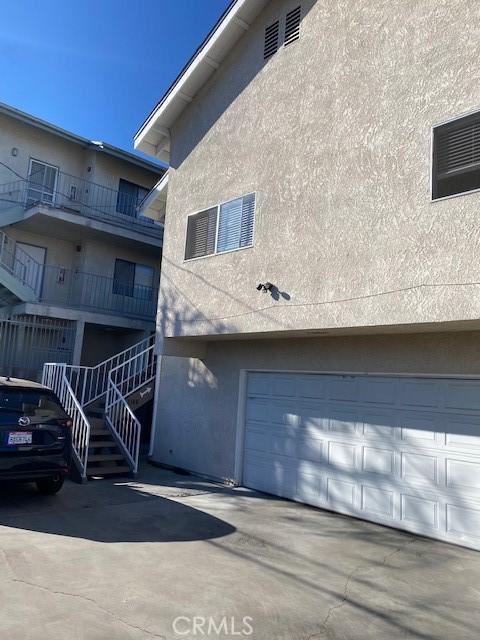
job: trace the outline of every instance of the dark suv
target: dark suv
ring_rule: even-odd
[[[63,409],[57,396],[49,389],[37,383],[25,380],[0,377],[0,480],[10,480],[28,482],[35,482],[40,492],[46,494],[55,494],[61,489],[65,477],[68,473],[71,459],[71,433],[72,421]]]

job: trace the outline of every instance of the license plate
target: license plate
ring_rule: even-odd
[[[32,444],[32,432],[10,432],[8,436],[8,445],[25,445]]]

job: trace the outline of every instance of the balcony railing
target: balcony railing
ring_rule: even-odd
[[[142,286],[123,282],[107,276],[69,269],[58,266],[40,264],[19,247],[13,239],[7,236],[4,232],[0,232],[0,266],[13,276],[18,282],[32,290],[34,301],[72,308],[142,319],[153,320],[155,316],[157,291],[155,287]]]
[[[125,284],[109,277],[77,270],[70,270],[55,266],[46,265],[44,268],[42,282],[38,297],[39,302],[63,306],[136,318],[149,319],[153,320],[156,312],[156,290],[152,287]]]
[[[0,212],[13,206],[20,205],[26,209],[40,204],[74,213],[85,217],[102,220],[130,228],[135,228],[149,234],[161,238],[163,234],[163,227],[152,220],[138,213],[140,201],[135,196],[58,171],[56,177],[54,186],[49,187],[42,183],[34,175],[25,180],[18,180],[0,185]]]

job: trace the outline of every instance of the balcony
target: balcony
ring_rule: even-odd
[[[161,239],[163,235],[163,226],[138,213],[140,203],[137,198],[129,194],[106,187],[57,170],[49,187],[43,178],[32,176],[28,179],[11,182],[0,185],[0,214],[20,208],[25,212],[39,206],[44,208],[61,210],[67,213],[111,224],[142,233]]]
[[[153,321],[156,313],[157,288],[135,285],[119,281],[107,276],[85,272],[80,270],[72,270],[57,266],[40,264],[23,251],[15,242],[4,233],[0,231],[0,304],[17,304],[21,302],[34,302],[117,316]]]

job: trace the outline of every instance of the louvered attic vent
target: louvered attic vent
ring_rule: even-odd
[[[301,11],[301,6],[298,7],[289,12],[286,16],[284,45],[286,46],[290,44],[299,38],[300,33]]]
[[[279,21],[278,21],[267,27],[265,31],[264,52],[264,59],[268,58],[275,54],[278,49],[279,33]]]
[[[434,129],[432,197],[434,199],[467,192],[480,188],[480,114],[476,113],[447,124],[438,126]]]

